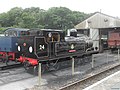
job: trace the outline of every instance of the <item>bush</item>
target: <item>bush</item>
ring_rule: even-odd
[[[4,27],[0,27],[0,34],[3,34],[5,32],[3,31],[7,29]]]

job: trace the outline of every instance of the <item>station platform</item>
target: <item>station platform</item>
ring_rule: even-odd
[[[82,90],[120,90],[120,71],[117,72],[105,78],[90,86]]]

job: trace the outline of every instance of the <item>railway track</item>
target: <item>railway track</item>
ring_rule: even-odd
[[[14,64],[10,65],[0,66],[0,70],[5,70],[15,68],[22,67],[24,65],[20,64]]]
[[[86,76],[86,77],[80,80],[78,80],[71,83],[70,83],[63,86],[61,88],[59,88],[59,90],[78,90],[78,87],[80,87],[81,83],[83,84],[83,83],[90,82],[92,80],[101,75],[103,75],[106,74],[107,72],[109,72],[115,69],[114,69],[119,67],[120,68],[120,63],[118,63],[111,66],[109,66],[104,69],[101,68],[101,70],[99,72],[94,72],[94,69],[92,73]],[[79,88],[79,90],[82,90],[83,88],[81,89]],[[119,70],[119,69],[118,70]],[[85,86],[85,85],[84,85]],[[84,87],[85,88],[85,87]]]

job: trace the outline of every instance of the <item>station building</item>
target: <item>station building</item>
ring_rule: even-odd
[[[100,12],[97,12],[95,13],[91,16],[85,20],[75,26],[75,30],[76,28],[79,34],[84,34],[92,38],[93,42],[93,46],[95,47],[99,47],[97,48],[101,51],[103,51],[103,49],[107,49],[108,48],[107,41],[107,40],[109,36],[109,32],[112,31],[116,30],[120,30],[120,19],[118,17],[114,17],[104,14]]]

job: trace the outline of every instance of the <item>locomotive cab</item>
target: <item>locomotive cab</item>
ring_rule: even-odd
[[[42,30],[43,36],[39,37],[36,38],[35,43],[36,41],[35,45],[38,45],[34,47],[36,47],[36,51],[39,50],[39,55],[38,52],[35,52],[38,58],[42,57],[46,57],[51,58],[55,57],[55,47],[56,43],[60,43],[58,42],[63,41],[64,37],[60,37],[64,35],[65,35],[63,31],[61,30],[53,30],[50,29],[46,30]],[[44,55],[42,51],[46,52],[44,53]]]

